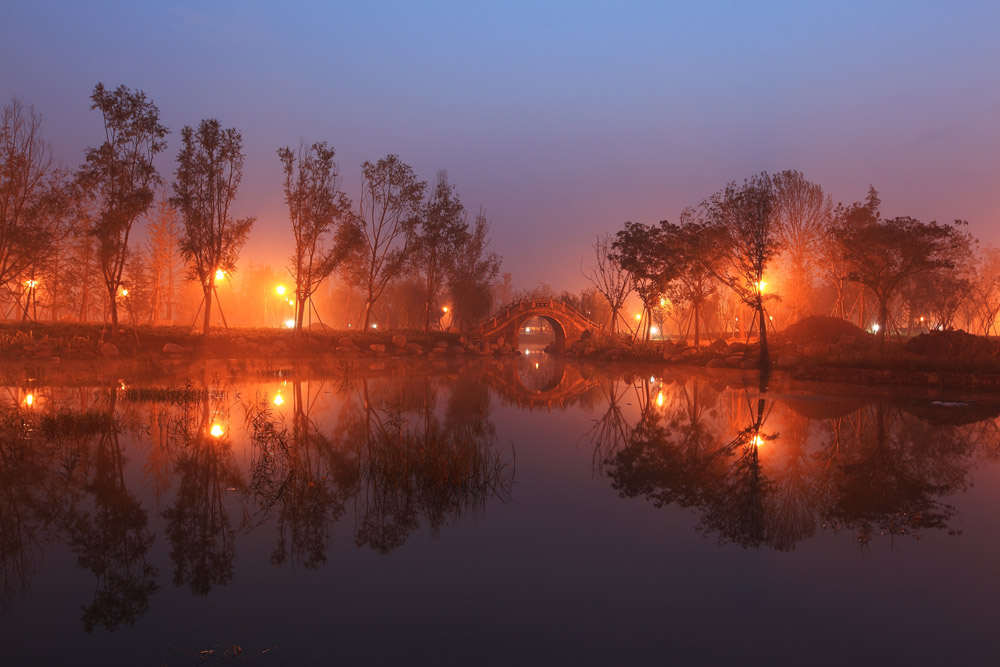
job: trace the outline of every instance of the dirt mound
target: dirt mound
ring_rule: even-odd
[[[825,316],[809,316],[787,327],[778,334],[779,343],[786,345],[836,344],[845,337],[860,340],[866,335],[864,331],[854,324],[838,318]]]
[[[988,358],[995,358],[1000,356],[1000,346],[994,341],[985,337],[973,335],[961,330],[952,331],[933,331],[918,336],[908,341],[904,348],[906,352],[927,357],[934,357],[942,359],[956,359],[970,360]]]

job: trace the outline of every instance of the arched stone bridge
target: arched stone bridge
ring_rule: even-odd
[[[518,334],[525,321],[534,317],[544,318],[551,324],[555,335],[555,350],[560,351],[587,335],[595,335],[599,330],[599,326],[574,308],[554,298],[527,298],[509,304],[471,331],[473,337],[491,341],[495,341],[501,337],[515,349],[518,345]]]

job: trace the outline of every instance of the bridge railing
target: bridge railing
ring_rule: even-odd
[[[508,304],[492,315],[476,328],[481,331],[495,326],[502,321],[509,317],[512,312],[526,306],[530,308],[549,308],[555,310],[560,310],[585,321],[596,327],[597,326],[589,317],[570,305],[559,299],[550,297],[528,297]]]

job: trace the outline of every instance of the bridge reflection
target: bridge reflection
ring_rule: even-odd
[[[503,359],[486,367],[485,379],[501,399],[508,403],[528,410],[543,409],[548,410],[565,408],[581,401],[590,402],[598,392],[600,379],[587,373],[586,369],[578,364],[569,364],[561,357],[540,353],[525,355],[515,359]]]

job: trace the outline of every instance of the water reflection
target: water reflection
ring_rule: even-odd
[[[485,517],[492,503],[509,503],[514,490],[514,447],[498,435],[494,409],[565,410],[578,428],[564,436],[589,443],[592,470],[623,498],[644,498],[658,507],[678,506],[696,513],[699,531],[719,542],[786,552],[822,531],[852,536],[865,550],[879,537],[895,540],[929,531],[957,532],[958,518],[952,497],[968,487],[976,463],[998,458],[999,423],[995,407],[857,396],[820,395],[763,387],[736,375],[681,374],[667,377],[575,364],[541,354],[514,360],[479,359],[462,366],[346,366],[330,371],[207,372],[178,386],[135,382],[34,387],[30,406],[23,388],[10,390],[0,409],[0,600],[5,613],[26,599],[47,549],[69,548],[94,594],[80,602],[84,630],[130,626],[149,609],[152,595],[164,584],[150,554],[159,546],[169,559],[173,586],[199,597],[232,583],[241,537],[264,538],[271,565],[320,569],[329,561],[331,541],[339,531],[361,548],[383,554],[395,552],[421,528],[433,536],[465,519]]]
[[[773,395],[754,385],[721,385],[710,378],[688,378],[658,384],[642,378],[609,381],[607,410],[590,431],[596,463],[622,497],[644,497],[658,506],[676,505],[697,510],[700,530],[720,541],[753,548],[765,546],[782,551],[790,550],[821,527],[838,532],[849,531],[865,549],[875,536],[918,536],[927,529],[954,532],[955,511],[948,498],[967,488],[970,473],[978,458],[996,459],[996,409],[975,413],[976,423],[929,424],[926,409],[915,412],[882,396],[869,399]],[[638,399],[639,410],[634,422],[627,421],[620,407],[621,395],[630,393]]]

